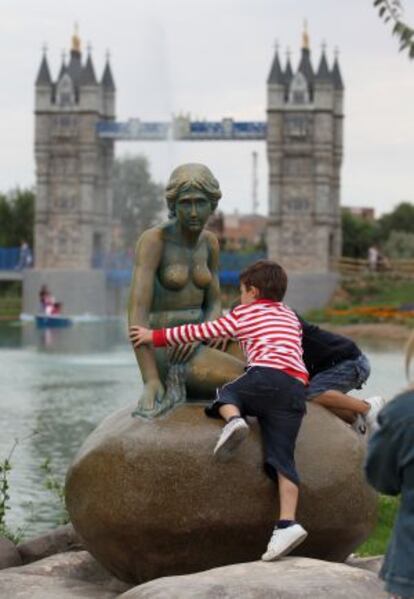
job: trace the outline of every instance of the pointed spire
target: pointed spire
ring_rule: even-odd
[[[82,70],[80,74],[79,83],[81,85],[96,85],[97,83],[95,72],[90,52],[89,51],[86,63]]]
[[[302,47],[302,53],[300,62],[298,67],[298,71],[299,71],[304,75],[308,82],[308,84],[312,84],[314,79],[314,74],[313,69],[310,58],[310,50]]]
[[[43,55],[41,63],[39,69],[35,84],[36,86],[43,85],[51,85],[52,81],[48,64],[46,53],[46,46],[43,49]]]
[[[301,58],[298,69],[305,77],[309,85],[313,85],[314,75],[313,69],[310,58],[309,37],[307,30],[307,23],[305,20],[304,25],[304,31],[302,37],[302,45]]]
[[[322,46],[322,52],[318,70],[316,74],[315,79],[321,82],[332,82],[332,79],[327,62],[325,51],[325,43]]]
[[[67,69],[66,60],[66,53],[63,49],[62,54],[62,61],[60,69],[58,76],[57,81],[59,81],[65,73]]]
[[[279,59],[278,52],[278,44],[276,44],[276,48],[274,57],[272,65],[267,81],[268,84],[273,84],[284,85],[284,78]]]
[[[290,49],[288,48],[286,52],[286,63],[284,75],[285,85],[289,85],[293,77],[293,72],[290,59]]]
[[[104,70],[101,82],[102,87],[107,91],[115,91],[115,85],[110,65],[109,58],[109,51],[107,54],[105,67]]]
[[[309,50],[309,37],[307,29],[307,21],[305,18],[304,23],[304,29],[302,35],[302,49],[305,49]]]
[[[79,35],[79,30],[78,23],[75,23],[74,28],[74,33],[72,37],[71,52],[71,53],[74,52],[80,54],[81,52],[81,41]]]
[[[345,88],[344,87],[340,70],[339,66],[338,55],[339,53],[337,49],[335,52],[335,58],[333,68],[331,74],[335,89],[341,91]]]

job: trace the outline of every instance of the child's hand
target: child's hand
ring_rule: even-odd
[[[152,330],[139,326],[131,326],[129,330],[129,336],[130,340],[135,348],[136,348],[144,344],[152,344]]]

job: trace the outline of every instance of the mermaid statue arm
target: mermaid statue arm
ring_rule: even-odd
[[[207,290],[205,306],[205,320],[207,321],[214,320],[220,317],[222,313],[221,295],[220,291],[219,274],[219,253],[220,251],[218,239],[211,231],[205,231],[208,238],[209,256],[208,264],[212,275],[212,280]],[[215,339],[207,343],[212,347],[224,351],[226,350],[228,339]]]
[[[205,236],[206,234],[209,253],[208,260],[208,264],[212,277],[211,281],[206,291],[204,306],[204,320],[214,320],[220,317],[222,312],[219,278],[219,244],[215,235],[209,231],[204,231]]]
[[[161,258],[162,246],[161,230],[155,228],[145,231],[138,240],[135,255],[135,265],[132,279],[128,313],[129,326],[137,325],[148,327],[151,307],[153,299],[155,274]],[[144,390],[138,401],[138,407],[133,415],[152,416],[158,412],[164,396],[164,389],[160,379],[153,348],[149,346],[142,346],[134,349],[136,358],[141,372],[144,385]]]

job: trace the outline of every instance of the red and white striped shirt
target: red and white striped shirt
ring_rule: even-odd
[[[307,385],[309,376],[302,358],[302,330],[299,320],[293,311],[281,302],[264,299],[260,299],[251,303],[239,305],[228,314],[216,320],[197,324],[189,324],[168,328],[153,331],[153,343],[155,347],[172,346],[221,338],[230,338],[238,341],[246,357],[248,367],[259,366],[275,368],[299,379]]]

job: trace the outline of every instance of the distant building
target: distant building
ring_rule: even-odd
[[[343,206],[342,209],[345,212],[349,213],[354,216],[361,218],[364,220],[371,222],[375,221],[375,209],[370,207],[361,207],[347,206]]]
[[[42,58],[35,85],[35,151],[37,182],[35,220],[35,246],[36,268],[57,268],[83,270],[91,268],[94,254],[109,250],[112,224],[112,177],[114,150],[113,140],[100,139],[96,133],[96,124],[101,121],[113,121],[115,117],[115,87],[110,66],[107,60],[101,79],[96,78],[92,57],[89,51],[84,61],[82,54],[80,38],[75,31],[68,63],[63,59],[59,74],[54,81],[51,76],[46,55]]]
[[[211,230],[217,235],[222,249],[230,251],[234,251],[244,249],[260,249],[264,247],[265,241],[266,229],[268,218],[264,216],[256,214],[241,214],[235,212],[231,214],[218,213],[210,219],[208,227]]]
[[[269,223],[267,237],[268,254],[270,259],[280,260],[289,272],[304,273],[328,273],[341,252],[340,173],[342,159],[343,99],[344,89],[337,56],[330,69],[323,49],[317,70],[313,69],[308,34],[304,31],[300,62],[294,73],[289,57],[283,70],[276,50],[268,81],[268,120],[267,145],[269,168]]]

